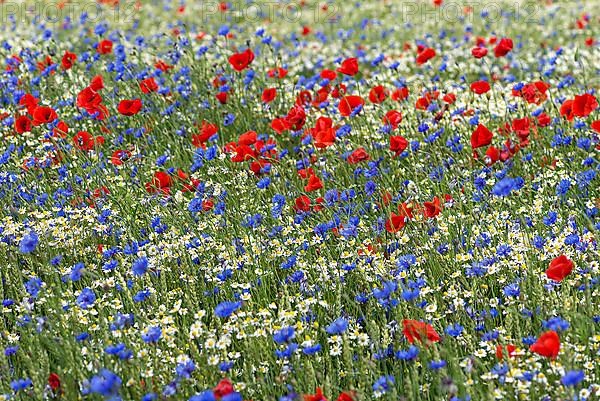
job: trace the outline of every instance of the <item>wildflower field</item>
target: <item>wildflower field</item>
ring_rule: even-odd
[[[6,1],[0,4],[0,301],[0,400],[364,401],[369,400],[600,400],[600,107],[600,3],[593,1],[501,1],[496,2],[363,0],[356,2],[299,0],[187,1]]]

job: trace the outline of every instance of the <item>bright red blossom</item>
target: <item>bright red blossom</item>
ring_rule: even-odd
[[[246,49],[245,51],[231,55],[228,60],[233,69],[239,72],[247,68],[251,64],[254,59],[254,54],[251,49]]]
[[[416,59],[416,63],[419,65],[425,64],[427,62],[431,59],[436,56],[436,53],[434,49],[430,48],[426,48],[419,52]]]
[[[574,263],[568,258],[564,254],[555,258],[550,262],[549,266],[546,271],[546,274],[548,278],[554,281],[560,282],[569,275],[572,271],[574,267]]]
[[[421,321],[405,319],[402,323],[403,325],[403,333],[409,342],[409,343],[413,344],[415,342],[424,343],[426,344],[439,342],[441,338],[435,330],[431,325]]]
[[[559,353],[560,349],[560,339],[558,335],[555,331],[551,330],[550,331],[544,332],[537,340],[534,344],[530,346],[530,351],[545,357],[552,359],[556,359]]]
[[[348,95],[341,98],[338,108],[339,111],[342,116],[347,117],[351,115],[358,108],[364,106],[364,100],[362,97],[355,95]]]
[[[341,65],[337,70],[337,72],[344,74],[344,75],[353,76],[357,74],[359,70],[357,58],[348,58],[343,61]]]
[[[494,54],[496,58],[504,56],[510,52],[513,48],[513,43],[512,39],[508,38],[502,38],[498,43],[494,49]]]
[[[139,99],[134,99],[130,100],[123,100],[119,103],[118,108],[119,113],[126,116],[132,116],[138,113],[141,109],[142,105],[142,101]]]
[[[493,138],[493,134],[488,128],[481,124],[479,124],[471,136],[471,145],[473,149],[476,149],[491,144],[492,138]]]

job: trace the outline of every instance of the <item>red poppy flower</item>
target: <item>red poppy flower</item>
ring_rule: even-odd
[[[471,51],[471,53],[475,58],[480,59],[486,56],[488,52],[488,49],[484,47],[480,47],[478,46],[479,47],[474,47]]]
[[[248,160],[250,160],[256,158],[256,153],[254,149],[247,145],[239,145],[234,148],[235,154],[231,159],[232,162],[242,162]]]
[[[560,108],[560,112],[561,116],[563,116],[567,118],[567,120],[572,121],[574,117],[573,108],[574,101],[569,99],[563,102]]]
[[[353,76],[357,74],[359,69],[358,65],[358,61],[357,58],[348,58],[343,61],[341,65],[337,70],[337,72],[344,74],[344,75]]]
[[[306,119],[306,114],[304,110],[301,106],[295,105],[297,106],[292,107],[284,119],[289,127],[290,128],[296,131],[302,129],[305,123]]]
[[[314,174],[310,176],[307,184],[304,188],[305,192],[310,192],[323,188],[323,186],[322,181]]]
[[[490,90],[490,84],[486,81],[480,80],[482,81],[477,81],[472,83],[470,86],[471,91],[479,95],[486,93]]]
[[[213,390],[214,397],[221,398],[226,395],[230,394],[234,392],[234,389],[232,384],[230,380],[225,378],[221,380]]]
[[[365,161],[370,159],[369,155],[364,148],[361,147],[355,150],[348,156],[347,161],[350,164],[356,164],[360,162]]]
[[[336,72],[332,70],[325,69],[321,71],[320,76],[322,79],[326,79],[330,81],[336,80],[337,74]]]
[[[386,114],[383,119],[383,122],[388,125],[392,127],[392,129],[396,129],[401,122],[402,120],[402,115],[399,111],[395,110],[391,110],[386,113]]]
[[[19,101],[19,105],[24,106],[27,108],[29,114],[32,115],[38,104],[39,100],[32,95],[30,94],[24,94]]]
[[[89,87],[93,90],[96,91],[102,90],[104,88],[104,84],[103,79],[101,75],[96,75],[91,79]]]
[[[118,106],[118,110],[120,114],[127,116],[132,116],[138,113],[141,109],[142,105],[142,101],[139,99],[133,99],[131,100],[127,99],[121,101]]]
[[[154,65],[155,68],[161,71],[166,72],[167,72],[175,67],[172,66],[167,64],[163,61],[162,60],[158,60]]]
[[[364,100],[362,97],[355,95],[350,95],[342,97],[338,105],[338,109],[341,115],[345,117],[349,116],[358,108],[364,106]]]
[[[301,169],[297,171],[298,174],[302,179],[306,179],[315,174],[313,169],[310,166],[309,168]]]
[[[388,90],[381,85],[377,85],[370,90],[369,95],[369,100],[373,103],[378,104],[384,102],[388,95]]]
[[[546,274],[548,278],[554,281],[560,282],[571,273],[574,267],[574,263],[568,258],[564,255],[560,255],[559,257],[555,258],[550,262],[549,266],[546,271]]]
[[[73,138],[73,142],[75,147],[80,150],[88,151],[94,149],[96,143],[95,139],[89,132],[85,131],[79,131]]]
[[[33,122],[32,122],[34,126],[38,126],[42,124],[50,123],[58,118],[57,113],[51,107],[41,106],[37,106],[33,112]]]
[[[276,88],[265,88],[263,92],[261,98],[262,102],[267,103],[269,103],[275,99],[277,93]]]
[[[141,90],[144,94],[147,94],[152,92],[156,92],[158,89],[158,85],[153,77],[149,77],[149,78],[142,80],[139,84],[139,86]]]
[[[67,51],[65,51],[61,61],[62,67],[66,70],[70,69],[74,64],[77,59],[77,55],[74,53]]]
[[[409,92],[407,87],[401,87],[403,88],[399,88],[394,91],[393,92],[391,96],[392,100],[396,101],[400,101],[404,100],[409,96]]]
[[[158,171],[154,173],[152,181],[146,184],[146,190],[150,193],[161,192],[167,194],[170,192],[170,188],[172,184],[172,180],[171,176],[167,173],[162,171]]]
[[[32,124],[30,119],[27,116],[23,115],[19,115],[15,120],[14,126],[17,133],[22,134],[22,133],[31,131]]]
[[[122,165],[124,161],[128,160],[132,153],[126,150],[117,150],[112,153],[111,158],[111,160],[110,158],[112,164],[117,166]]]
[[[473,149],[477,149],[477,148],[485,146],[490,145],[493,137],[493,134],[488,128],[481,124],[479,124],[471,136],[471,144]]]
[[[48,378],[48,384],[53,391],[56,391],[61,385],[60,377],[55,373],[51,373]]]
[[[551,330],[550,331],[544,332],[537,340],[534,344],[530,346],[530,351],[545,357],[552,359],[556,359],[559,353],[560,349],[560,339],[558,335],[555,331]]]
[[[434,343],[440,341],[440,337],[433,327],[431,325],[421,321],[404,319],[403,322],[403,333],[406,337],[408,341],[412,344],[416,341],[422,343]]]
[[[315,394],[309,395],[304,395],[303,397],[304,401],[327,401],[327,398],[323,395],[322,390],[319,386],[318,388],[317,386]]]
[[[396,156],[400,155],[401,153],[405,151],[408,146],[408,142],[404,137],[400,136],[390,136],[390,150],[394,152],[395,152]]]
[[[447,103],[448,104],[453,104],[456,100],[456,95],[453,93],[448,93],[443,97],[443,101]]]
[[[500,345],[496,345],[496,352],[495,352],[497,359],[502,360],[504,356],[505,351],[510,359],[511,358],[513,357],[517,348],[516,347],[516,346],[512,344],[509,344],[504,347]]]
[[[252,145],[257,142],[257,133],[254,131],[248,131],[245,133],[240,135],[238,139],[238,145],[245,145],[249,146]]]
[[[220,104],[226,104],[228,100],[228,93],[226,92],[220,92],[215,95],[215,96],[217,100],[218,100]]]
[[[423,205],[424,206],[423,213],[425,217],[432,218],[438,216],[441,211],[441,202],[440,200],[436,195],[431,202],[424,202]]]
[[[317,132],[312,136],[315,141],[315,147],[322,149],[332,145],[335,143],[336,135],[336,130],[331,127],[329,128],[325,128]]]
[[[500,159],[500,150],[494,146],[490,146],[486,151],[485,156],[485,161],[486,165],[490,166],[492,165]]]
[[[228,60],[234,70],[238,71],[238,72],[243,70],[249,66],[253,61],[255,56],[251,49],[248,48],[244,51],[240,53],[236,53],[230,56]]]
[[[598,133],[600,133],[600,120],[595,120],[597,121],[592,122],[590,126],[592,130],[593,130]]]
[[[345,95],[347,92],[347,88],[345,84],[339,83],[334,88],[331,93],[331,96],[336,99],[338,99]]]
[[[210,139],[214,135],[218,132],[218,127],[214,124],[212,124],[206,121],[203,121],[201,126],[200,133],[192,135],[192,144],[196,147],[200,147]]]
[[[386,221],[385,226],[386,231],[390,232],[391,233],[395,233],[399,231],[405,226],[406,222],[406,216],[396,214],[392,212],[389,217]]]
[[[102,97],[94,90],[90,87],[85,87],[78,95],[76,101],[77,106],[83,108],[88,109],[92,109],[97,107],[102,101]]]
[[[99,54],[109,54],[112,52],[113,44],[111,40],[106,39],[99,42],[96,49]]]
[[[57,137],[66,138],[67,135],[69,130],[69,126],[63,121],[59,121],[53,129],[52,132],[52,136]]]
[[[337,401],[355,401],[355,394],[352,392],[344,391],[338,396]]]
[[[430,48],[426,48],[419,52],[416,59],[416,63],[419,65],[425,64],[428,61],[434,57],[435,57],[436,53],[434,49]]]
[[[272,164],[264,160],[259,160],[257,161],[253,161],[250,165],[250,170],[257,176],[259,176],[266,173],[265,167],[266,168],[268,167]]]
[[[598,103],[596,99],[593,95],[587,93],[582,95],[576,95],[573,102],[572,107],[572,114],[577,117],[587,117],[592,112],[598,108]]]
[[[77,97],[76,102],[77,107],[83,108],[90,114],[97,114],[97,118],[101,120],[105,118],[108,114],[108,111],[104,105],[102,105],[102,98],[97,91],[96,91],[90,86],[85,88],[79,93]],[[101,82],[101,79],[98,81]],[[98,85],[98,82],[95,83]]]
[[[530,119],[526,117],[522,118],[513,120],[511,127],[514,132],[516,133],[520,140],[520,146],[527,146],[529,142],[528,138],[530,134],[530,129],[533,125]]]
[[[545,127],[551,124],[551,118],[545,113],[541,113],[537,118],[537,125],[541,127]]]
[[[282,79],[286,77],[288,70],[280,67],[278,67],[268,71],[267,76],[268,74],[269,78],[277,78]]]
[[[418,98],[415,104],[415,108],[418,110],[427,110],[429,106],[431,103],[431,98],[428,96],[425,96]]]
[[[271,128],[279,134],[289,129],[290,129],[290,125],[288,123],[285,118],[275,118],[271,123]]]
[[[550,86],[550,85],[541,81],[535,81],[537,82],[527,84],[523,86],[520,90],[513,89],[512,93],[514,97],[515,96],[521,97],[531,104],[540,104],[548,98],[546,93]]]
[[[498,43],[494,49],[494,54],[496,58],[504,56],[510,52],[513,48],[513,41],[509,38],[502,38]]]
[[[296,97],[296,101],[295,104],[299,106],[306,106],[310,104],[312,100],[312,94],[307,90],[301,90]]]
[[[307,195],[303,195],[295,199],[294,211],[299,212],[301,211],[304,212],[308,212],[310,209],[310,199]]]

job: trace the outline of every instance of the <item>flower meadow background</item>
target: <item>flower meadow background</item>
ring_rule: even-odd
[[[376,0],[356,2],[275,1],[211,2],[162,1],[129,3],[110,2],[2,3],[0,98],[0,202],[3,210],[0,222],[0,400],[282,400],[591,400],[600,398],[600,335],[598,230],[600,226],[599,16],[597,2],[403,2]]]

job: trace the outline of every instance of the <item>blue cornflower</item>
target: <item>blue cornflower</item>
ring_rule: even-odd
[[[510,297],[518,297],[520,294],[520,288],[518,284],[517,283],[513,283],[504,287],[503,292],[505,296]]]
[[[144,333],[142,334],[142,338],[144,342],[149,343],[155,343],[159,341],[162,336],[162,329],[158,326],[152,326]]]
[[[30,378],[25,378],[23,379],[18,379],[11,382],[10,385],[11,389],[15,392],[26,389],[27,388],[32,386],[33,384]]]
[[[435,360],[429,362],[429,368],[433,370],[437,370],[442,368],[446,366],[447,364],[448,363],[444,360]]]
[[[221,399],[221,401],[243,401],[243,397],[242,397],[241,393],[237,392],[233,392],[223,396]]]
[[[197,368],[192,360],[187,360],[186,362],[180,363],[176,366],[176,372],[179,377],[188,378],[190,378],[192,373]]]
[[[348,326],[348,322],[345,318],[341,317],[332,322],[326,329],[326,332],[331,335],[337,335],[341,334],[345,332]]]
[[[566,179],[562,179],[559,183],[556,188],[556,195],[560,197],[563,197],[567,193],[570,188],[571,184],[570,180]]]
[[[92,394],[98,394],[107,398],[110,397],[116,397],[122,384],[122,381],[119,376],[106,369],[102,369],[98,374],[94,376],[88,381],[84,382],[82,391],[83,395]]]
[[[287,326],[289,327],[285,327],[278,331],[273,335],[273,338],[275,342],[281,344],[287,342],[295,337],[295,330],[293,326]]]
[[[510,195],[511,192],[516,189],[517,183],[515,179],[510,177],[506,177],[496,183],[492,189],[492,194],[499,197],[504,197]]]
[[[446,334],[452,337],[457,337],[461,335],[464,329],[460,324],[456,323],[457,324],[452,324],[448,326],[445,330]]]
[[[207,390],[203,392],[194,396],[190,397],[188,401],[216,401],[216,398],[212,390]]]
[[[19,250],[21,253],[28,254],[34,251],[39,243],[39,239],[37,233],[34,231],[29,231],[22,239],[19,244]]]
[[[395,382],[395,378],[391,375],[385,375],[387,376],[382,376],[379,378],[377,380],[373,385],[373,391],[381,393],[386,393],[389,389],[390,383],[392,386]]]
[[[319,352],[321,349],[322,348],[320,344],[316,344],[312,346],[308,346],[304,348],[303,348],[302,352],[307,355],[313,355]]]
[[[577,385],[584,380],[585,376],[584,372],[579,370],[575,370],[577,371],[570,371],[566,372],[564,376],[561,379],[561,383],[566,386],[575,386]]]
[[[30,279],[25,283],[25,288],[28,293],[31,297],[35,298],[38,296],[39,292],[40,291],[43,284],[43,282],[40,278],[34,277]]]
[[[83,309],[86,309],[90,307],[94,304],[96,300],[96,296],[93,290],[87,287],[82,290],[80,294],[77,298],[76,301],[79,306]]]
[[[567,330],[570,327],[570,323],[559,316],[555,317],[553,317],[547,320],[542,322],[545,329],[557,331],[558,332]]]
[[[241,307],[242,305],[241,301],[234,302],[230,301],[224,301],[219,304],[215,309],[215,315],[221,318],[226,318],[228,317]]]
[[[141,257],[143,258],[138,259],[134,262],[132,267],[132,271],[135,276],[142,276],[148,269],[148,259],[145,257]]]

